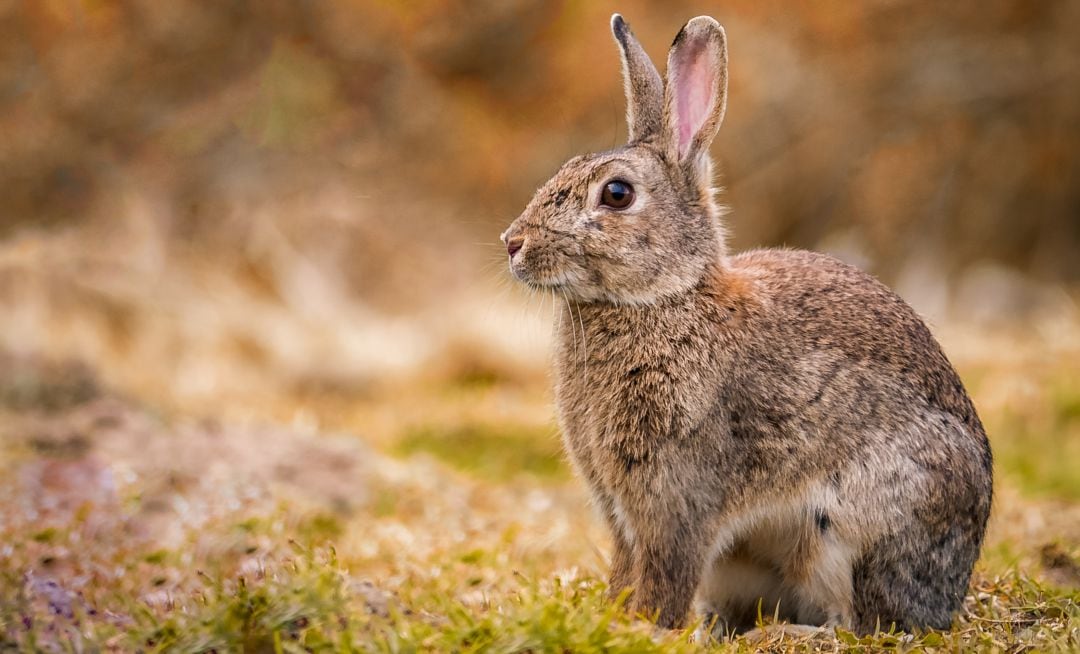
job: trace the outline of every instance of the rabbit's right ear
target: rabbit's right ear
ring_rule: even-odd
[[[725,32],[716,20],[707,16],[699,16],[689,21],[677,35],[669,52],[665,93],[665,125],[671,151],[677,161],[691,171],[700,171],[708,159],[708,149],[722,122],[726,107],[727,77],[727,49]]]
[[[640,141],[660,132],[663,124],[663,82],[656,68],[621,16],[616,13],[611,17],[611,30],[620,49],[623,67],[625,92],[627,103],[627,118],[630,142]]]

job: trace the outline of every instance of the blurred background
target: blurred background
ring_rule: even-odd
[[[1075,592],[1080,584],[1080,2],[851,0],[694,2],[489,0],[0,0],[0,640],[74,652],[93,642],[107,652],[166,647],[169,638],[194,638],[181,651],[260,650],[280,634],[347,624],[361,615],[387,619],[389,597],[422,624],[430,614],[466,621],[520,613],[520,579],[581,580],[592,588],[606,575],[607,537],[562,456],[547,373],[555,299],[525,293],[510,279],[498,235],[566,158],[626,142],[620,63],[608,26],[611,12],[622,12],[661,69],[672,37],[690,16],[712,14],[728,31],[731,70],[727,119],[714,145],[734,249],[789,245],[828,251],[881,277],[925,316],[967,385],[991,437],[997,465],[994,518],[965,614],[1001,630],[1001,642],[1024,642],[1034,619],[1058,639],[1077,603],[1050,605],[1040,586],[994,581],[1011,570]],[[296,545],[333,544],[335,583],[326,588],[294,566]],[[265,629],[235,623],[245,583],[269,597]],[[461,651],[477,631],[468,625],[465,636],[433,651]],[[360,607],[327,609],[344,596]]]
[[[182,399],[320,386],[356,387],[459,359],[543,366],[550,313],[510,284],[497,236],[559,164],[575,153],[607,149],[625,141],[619,60],[607,27],[612,10],[623,12],[662,70],[671,37],[688,17],[709,12],[726,25],[732,51],[729,113],[715,146],[735,248],[782,245],[828,250],[883,277],[934,323],[1026,324],[1075,319],[1080,249],[1080,3],[1013,0],[942,3],[902,1],[789,3],[734,0],[721,3],[358,0],[233,2],[120,0],[5,0],[0,12],[0,348],[82,360],[119,384]]]

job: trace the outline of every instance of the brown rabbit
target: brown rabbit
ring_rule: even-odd
[[[566,447],[613,534],[611,594],[632,587],[631,608],[670,628],[685,625],[694,597],[704,618],[728,633],[752,628],[758,611],[811,625],[836,625],[855,630],[947,628],[964,595],[991,507],[992,457],[983,427],[955,371],[922,321],[900,298],[869,275],[825,255],[795,250],[758,250],[735,255],[726,252],[720,211],[714,201],[708,148],[724,117],[727,85],[726,35],[714,18],[691,19],[676,36],[669,53],[665,83],[619,14],[610,23],[623,58],[630,144],[608,152],[577,157],[567,162],[504,233],[513,275],[527,285],[563,296],[567,306],[557,330],[556,397]]]

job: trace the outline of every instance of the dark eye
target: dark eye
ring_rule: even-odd
[[[623,209],[631,205],[635,196],[633,187],[629,183],[618,180],[614,180],[607,183],[604,187],[601,196],[601,204],[614,209]]]

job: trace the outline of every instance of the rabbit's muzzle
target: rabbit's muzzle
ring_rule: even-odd
[[[528,283],[527,276],[523,275],[523,261],[524,255],[517,256],[526,246],[526,238],[521,229],[513,225],[500,235],[500,239],[506,247],[511,272],[518,280]]]
[[[555,290],[583,299],[595,299],[600,296],[599,289],[589,282],[588,271],[583,262],[585,251],[579,234],[574,231],[518,219],[500,236],[507,249],[509,269],[515,279],[534,289]]]

